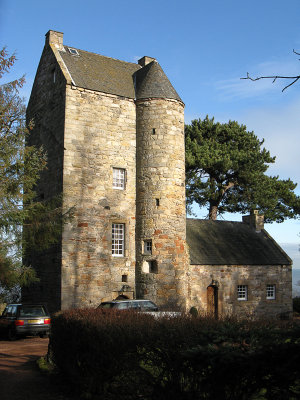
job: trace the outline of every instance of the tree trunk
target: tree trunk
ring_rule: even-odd
[[[209,219],[212,220],[216,220],[217,218],[218,209],[217,205],[214,205],[210,204],[209,213]]]

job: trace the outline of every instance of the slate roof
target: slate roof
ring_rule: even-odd
[[[190,263],[194,265],[288,265],[292,263],[291,260],[275,241],[270,237],[266,231],[256,232],[254,228],[247,224],[242,222],[222,221],[215,221],[195,219],[187,219],[187,242],[189,246],[190,256]]]
[[[69,46],[64,46],[65,51],[58,51],[63,60],[75,85],[75,86],[96,91],[117,95],[133,99],[152,98],[167,98],[182,101],[166,76],[159,64],[155,61],[148,64],[142,68],[140,65],[119,60],[70,47],[78,51],[78,55],[74,55],[70,53]]]
[[[144,67],[135,73],[136,81],[136,99],[151,98],[167,98],[182,101],[181,99],[160,66],[157,61],[153,61],[148,64]]]

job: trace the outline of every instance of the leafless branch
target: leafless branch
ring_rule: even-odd
[[[262,76],[254,78],[250,76],[248,72],[246,77],[239,78],[242,79],[247,79],[253,81],[255,81],[263,79],[273,79],[273,83],[278,79],[286,79],[293,80],[290,84],[286,85],[282,90],[282,92],[295,83],[300,79],[300,75],[294,76],[282,76],[278,75],[268,76]],[[293,48],[293,53],[299,55],[300,55],[300,53],[296,52]]]
[[[253,78],[247,72],[247,77],[239,78],[242,79],[248,79],[252,81],[255,81],[263,79],[273,79],[273,83],[278,79],[293,79],[293,81],[289,84],[285,86],[282,90],[282,92],[295,83],[300,79],[300,75],[294,76],[281,76],[277,75],[271,76],[264,76]]]

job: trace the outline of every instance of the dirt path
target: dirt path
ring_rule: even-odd
[[[0,396],[1,400],[68,400],[68,398],[54,382],[49,376],[42,374],[37,367],[36,360],[47,353],[48,345],[48,339],[43,339],[35,337],[16,340],[12,342],[0,340]]]

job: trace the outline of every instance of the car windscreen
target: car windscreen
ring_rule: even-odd
[[[20,309],[19,313],[19,317],[24,317],[22,318],[31,317],[42,317],[47,315],[43,306],[22,306]]]
[[[145,302],[140,302],[140,304],[139,305],[142,310],[147,311],[157,311],[158,309],[158,308],[155,304],[150,301],[143,301]]]

